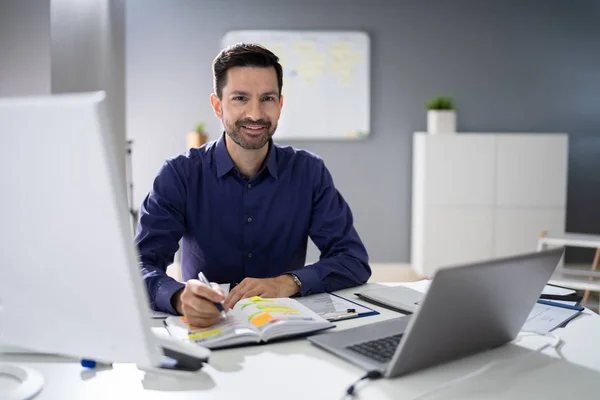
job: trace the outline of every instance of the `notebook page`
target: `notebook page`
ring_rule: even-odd
[[[335,317],[339,315],[351,313],[362,314],[372,312],[372,310],[359,304],[350,301],[341,297],[326,293],[321,293],[302,297],[297,299],[297,301],[324,318]]]
[[[545,334],[550,332],[560,326],[566,321],[581,313],[581,311],[536,303],[522,328],[522,331],[529,332],[535,332],[541,334]]]
[[[184,317],[169,317],[166,321],[166,325],[169,332],[172,336],[195,343],[200,344],[208,348],[216,348],[239,343],[259,342],[259,334],[257,329],[248,324],[246,317],[235,310],[230,310],[227,314],[227,319],[222,318],[213,326],[205,328],[200,328],[189,325]]]
[[[247,299],[241,300],[236,306],[246,317],[249,322],[260,330],[265,341],[277,336],[282,336],[308,332],[334,325],[295,300],[287,298],[263,299],[257,296]]]

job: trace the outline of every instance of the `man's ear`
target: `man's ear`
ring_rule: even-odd
[[[284,97],[282,96],[280,96],[280,101],[279,99],[280,105],[280,109],[284,108],[283,107],[284,101]]]
[[[222,103],[221,101],[215,93],[212,93],[210,97],[210,102],[216,116],[220,119],[222,119],[223,115],[222,107]]]

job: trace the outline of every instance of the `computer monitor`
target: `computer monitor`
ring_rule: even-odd
[[[125,155],[125,143],[121,146],[110,132],[104,92],[0,99],[0,157],[2,193],[0,197],[2,264],[0,268],[0,344],[28,349],[38,352],[66,355],[104,362],[131,362],[146,368],[164,366],[165,355],[180,361],[174,365],[168,361],[167,368],[198,369],[208,357],[209,351],[199,346],[154,336],[150,326],[150,310],[146,291],[142,284],[128,211],[125,172],[119,159]]]

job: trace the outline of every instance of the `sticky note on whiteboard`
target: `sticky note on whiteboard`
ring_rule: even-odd
[[[367,135],[367,133],[363,131],[353,130],[349,130],[344,132],[344,136],[348,137],[359,138],[363,137]]]
[[[221,40],[221,48],[241,42],[255,42],[264,45],[280,57],[284,73],[284,94],[287,98],[277,134],[277,141],[302,139],[309,140],[320,139],[363,140],[369,137],[371,109],[371,41],[367,32],[358,30],[284,30],[251,29],[228,31]],[[325,98],[337,107],[324,107],[313,99]],[[325,127],[316,133],[315,127]],[[306,118],[307,112],[312,118]]]

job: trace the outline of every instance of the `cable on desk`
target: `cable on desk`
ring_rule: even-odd
[[[356,381],[350,386],[348,388],[346,391],[346,395],[350,397],[354,396],[355,389],[357,384],[366,379],[375,380],[379,379],[383,377],[383,374],[379,371],[375,370],[371,370],[366,374],[362,377]]]
[[[560,354],[559,347],[562,343],[562,339],[556,335],[551,333],[543,334],[532,332],[524,332],[536,336],[540,336],[553,338],[555,342],[546,344],[535,351],[506,360],[500,360],[491,362],[477,370],[462,376],[443,383],[424,393],[412,399],[413,400],[419,400],[458,383],[464,382],[477,376],[497,365],[508,361],[513,362],[518,359],[525,358],[534,354],[540,353],[547,348],[553,348]],[[372,370],[352,384],[346,391],[346,395],[352,398],[357,384],[366,379],[376,380],[382,378],[383,375],[380,371]],[[517,342],[522,339],[522,336],[515,341]]]
[[[557,350],[562,341],[558,336],[550,333],[544,334],[532,332],[525,332],[538,336],[549,337],[555,339],[553,343],[548,343],[536,350],[510,359],[494,361],[484,366],[477,370],[470,373],[446,382],[412,399],[413,400],[419,400],[431,395],[441,390],[473,378],[481,374],[495,366],[507,362],[514,362],[515,360],[522,359],[541,352],[548,348],[553,348]],[[515,341],[518,341],[522,338],[520,337]]]
[[[536,350],[536,352],[540,352],[544,350],[546,348],[550,347],[554,349],[558,349],[562,343],[562,339],[558,336],[556,334],[550,333],[544,333],[546,334],[536,332],[522,331],[521,335],[514,341],[515,343],[519,341],[525,336],[537,336],[553,338],[555,340],[553,344],[548,344],[540,349]],[[528,335],[523,335],[523,334],[527,334]]]

